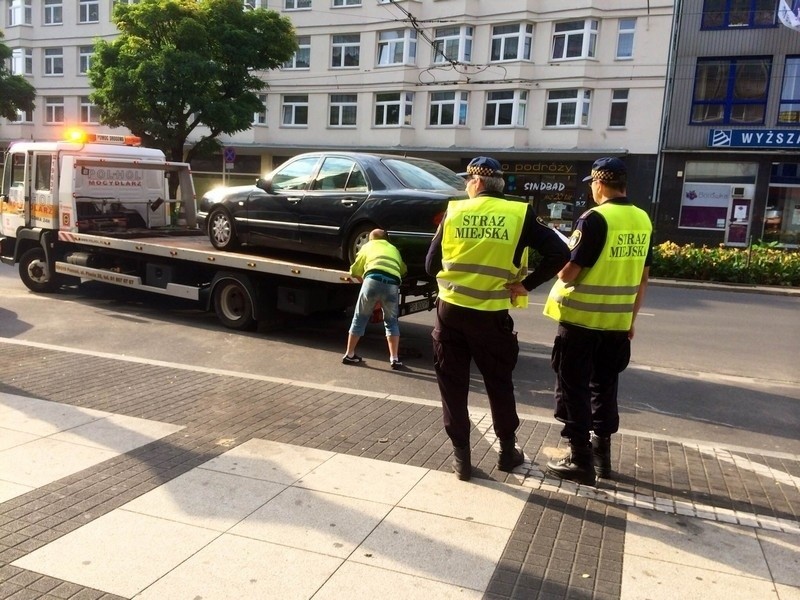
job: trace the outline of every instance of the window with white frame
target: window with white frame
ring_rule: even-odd
[[[259,94],[258,97],[259,100],[262,104],[263,108],[259,111],[254,114],[252,124],[262,126],[267,124],[267,110],[266,106],[267,100],[267,94]]]
[[[25,123],[33,123],[33,115],[32,111],[26,110],[21,110],[17,109],[15,118],[9,122],[18,124]]]
[[[491,49],[490,60],[494,62],[505,61],[526,60],[530,60],[533,32],[533,24],[520,23],[522,24],[500,25],[494,26],[492,30]]]
[[[786,57],[782,84],[781,97],[777,122],[781,124],[800,124],[800,57],[795,56]]]
[[[6,25],[9,26],[28,25],[32,25],[32,0],[9,0],[8,5],[7,21]]]
[[[329,94],[329,127],[352,127],[356,126],[357,118],[357,94]]]
[[[91,102],[88,96],[82,96],[80,99],[80,124],[99,124],[100,122],[101,111],[99,107]]]
[[[339,7],[360,6],[362,4],[361,0],[333,0],[333,7]]]
[[[411,125],[414,94],[413,92],[389,92],[385,93],[378,93],[375,97],[375,126],[392,126]]]
[[[552,49],[552,60],[587,58],[595,58],[598,26],[598,20],[581,20],[564,22],[555,24]]]
[[[591,103],[591,90],[583,89],[568,89],[566,90],[551,90],[548,94],[546,110],[545,125],[552,127],[565,127],[588,126]]]
[[[79,0],[79,23],[85,24],[86,23],[95,23],[99,22],[99,0]]]
[[[360,34],[347,34],[343,35],[332,35],[332,44],[331,67],[335,68],[358,67],[360,58]]]
[[[78,51],[78,75],[86,75],[91,67],[92,58],[94,53],[94,46],[79,46]]]
[[[64,96],[54,96],[52,97],[45,97],[44,107],[45,111],[45,123],[50,124],[59,124],[64,123],[64,113],[65,111]]]
[[[416,59],[417,37],[417,32],[413,29],[399,29],[397,30],[383,31],[379,32],[378,45],[378,58],[377,62],[378,66],[409,64],[414,64]]]
[[[59,47],[60,48],[46,48],[44,51],[44,75],[51,76],[56,76],[63,75],[64,71],[63,54],[63,49]]]
[[[33,75],[33,56],[32,49],[24,48],[17,48],[12,51],[11,66],[11,71],[13,75]]]
[[[284,9],[288,10],[311,9],[311,0],[284,0]]]
[[[471,58],[473,35],[474,27],[465,25],[459,26],[436,28],[433,44],[434,57],[433,61],[435,64],[448,62],[470,62]]]
[[[611,107],[609,123],[609,127],[626,127],[628,105],[629,89],[617,89],[612,91]]]
[[[44,0],[44,16],[43,21],[44,25],[59,25],[63,23],[63,0]]]
[[[298,36],[296,39],[298,46],[293,57],[281,65],[283,70],[295,70],[310,69],[310,57],[311,47],[310,36]]]
[[[466,125],[468,105],[468,93],[461,91],[457,92],[453,91],[445,91],[441,92],[431,92],[430,97],[429,126],[447,126]]]
[[[282,122],[284,126],[291,126],[306,127],[308,124],[308,110],[309,106],[308,95],[284,95],[282,101]]]
[[[625,19],[620,19],[618,23],[618,33],[617,40],[616,59],[633,59],[634,38],[636,18],[627,18]]]
[[[528,92],[524,90],[503,90],[490,92],[487,95],[484,125],[488,127],[521,127],[525,125],[527,106]]]

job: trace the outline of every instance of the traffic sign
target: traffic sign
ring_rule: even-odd
[[[223,153],[225,163],[234,163],[236,156],[236,152],[234,147],[225,147]]]

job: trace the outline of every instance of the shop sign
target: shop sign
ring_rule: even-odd
[[[800,149],[800,130],[758,129],[709,129],[707,146],[715,148],[763,148],[786,149]]]

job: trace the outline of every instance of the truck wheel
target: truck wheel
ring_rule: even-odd
[[[225,250],[231,250],[238,247],[239,243],[236,234],[233,220],[229,213],[223,209],[216,209],[209,216],[208,235],[212,244],[216,249]]]
[[[19,262],[19,272],[22,282],[32,291],[38,293],[51,293],[56,291],[60,287],[60,283],[57,279],[56,275],[47,263],[44,250],[40,247],[35,247],[24,252]]]
[[[376,229],[376,225],[372,223],[364,223],[357,226],[349,236],[347,245],[343,254],[344,258],[351,264],[355,261],[356,256],[361,247],[363,247],[369,240],[369,235],[372,230]]]
[[[254,316],[253,300],[244,285],[235,279],[226,279],[218,283],[214,291],[214,307],[216,316],[225,327],[236,330],[249,330],[254,328],[256,324]]]

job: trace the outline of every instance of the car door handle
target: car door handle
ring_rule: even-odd
[[[288,198],[287,199],[288,203],[295,205],[300,203],[301,199],[301,197],[290,197]]]
[[[358,199],[350,198],[342,198],[341,203],[345,206],[352,206],[357,204],[358,203]]]

